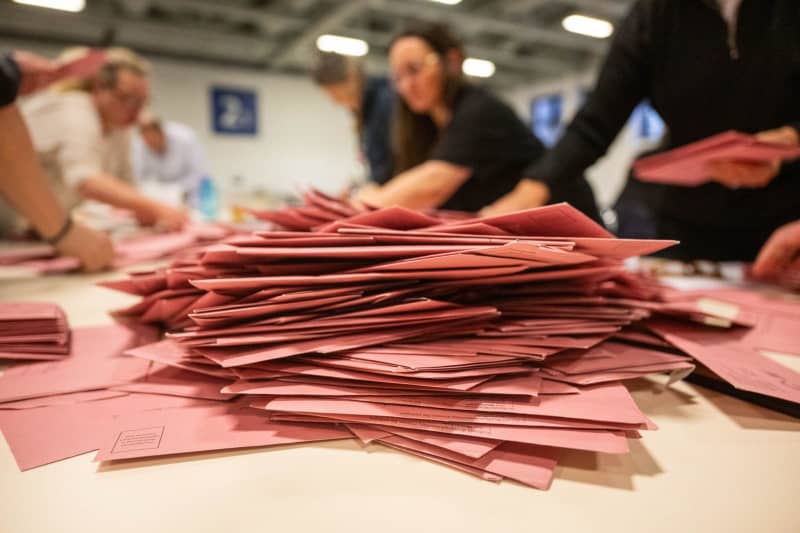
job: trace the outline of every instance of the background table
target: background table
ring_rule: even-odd
[[[92,453],[20,473],[4,440],[0,438],[0,533],[136,532],[141,533],[294,531],[349,532],[574,532],[720,532],[799,533],[800,523],[800,421],[683,382],[665,390],[657,378],[628,382],[640,408],[660,426],[658,431],[643,431],[643,439],[630,441],[632,453],[622,456],[567,452],[559,464],[551,490],[542,492],[509,482],[496,484],[375,445],[364,450],[354,441],[200,454],[103,466],[92,462]],[[133,303],[137,298],[93,286],[93,282],[121,274],[97,276],[60,276],[0,283],[0,300],[51,300],[66,310],[72,327],[110,323],[107,311]],[[777,359],[800,371],[800,357],[784,356]]]

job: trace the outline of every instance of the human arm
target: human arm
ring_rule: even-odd
[[[537,207],[551,201],[561,201],[552,191],[568,189],[568,182],[580,178],[588,168],[604,155],[629,118],[632,111],[648,94],[648,83],[652,61],[651,56],[652,21],[657,18],[652,12],[651,2],[638,2],[619,26],[598,76],[594,90],[588,95],[585,103],[573,119],[556,145],[523,172],[523,178],[513,190],[485,208],[483,212],[489,214],[498,214],[514,210]]]
[[[444,204],[468,178],[471,172],[469,168],[438,160],[430,160],[399,174],[381,187],[364,188],[357,198],[369,204],[383,207],[395,205],[416,209],[436,208]]]
[[[117,131],[109,139],[104,138],[91,100],[80,95],[75,95],[66,100],[57,112],[62,114],[52,117],[61,125],[57,157],[63,181],[84,197],[132,211],[142,224],[163,226],[169,229],[179,229],[188,219],[188,215],[183,211],[146,197],[125,180],[131,177],[128,139]]]
[[[3,170],[3,178],[0,182],[0,192],[19,213],[26,218],[40,235],[47,239],[59,234],[66,223],[68,214],[59,203],[51,189],[47,178],[40,168],[28,132],[16,106],[10,105],[0,108],[0,166]],[[85,270],[94,271],[101,269],[109,264],[113,255],[111,243],[108,236],[76,222],[55,244],[56,249],[63,255],[73,256],[80,260]]]
[[[114,206],[132,211],[141,224],[149,226],[157,225],[173,230],[180,229],[188,220],[188,215],[184,210],[170,206],[146,197],[137,191],[134,187],[111,175],[103,173],[99,173],[83,179],[78,186],[77,190],[81,196]]]

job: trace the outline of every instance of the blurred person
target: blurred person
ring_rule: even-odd
[[[332,53],[322,52],[319,56],[311,77],[336,103],[350,112],[355,120],[361,151],[368,165],[368,179],[373,184],[382,185],[392,178],[391,125],[395,95],[390,82],[386,77],[367,76],[360,58]]]
[[[515,190],[497,201],[484,212],[494,214],[542,205],[604,155],[638,103],[647,98],[662,118],[669,132],[669,141],[663,149],[672,149],[727,130],[756,134],[759,139],[797,146],[800,140],[800,4],[795,0],[638,0],[617,29],[594,89],[555,147],[542,159],[527,168]],[[679,240],[682,244],[664,251],[661,255],[683,260],[752,261],[774,230],[800,217],[800,162],[757,164],[738,161],[723,161],[709,167],[711,182],[697,187],[661,185],[653,212],[658,237]]]
[[[128,128],[134,124],[149,95],[148,64],[140,57],[127,49],[111,48],[106,51],[104,63],[92,77],[66,80],[54,86],[53,90],[40,93],[21,103],[20,107],[42,167],[52,180],[60,201],[68,209],[74,208],[84,197],[132,211],[143,225],[157,225],[176,230],[188,220],[186,212],[140,194],[133,185]]]
[[[57,66],[48,60],[30,53],[21,51],[0,57],[0,193],[21,215],[25,217],[42,238],[51,243],[60,254],[77,258],[85,271],[96,271],[108,265],[113,257],[111,242],[108,236],[72,220],[71,216],[59,203],[38,163],[30,137],[14,100],[19,95],[28,94],[55,80],[52,76]]]
[[[385,206],[396,204],[418,209],[435,208],[476,211],[513,190],[524,170],[544,152],[543,146],[509,106],[484,89],[467,83],[462,72],[464,56],[463,46],[445,27],[437,24],[421,24],[401,33],[392,40],[389,50],[392,78],[399,97],[393,124],[395,177],[379,189],[365,192],[360,198],[370,204]],[[578,208],[598,219],[594,198],[585,180],[584,197],[573,202]]]
[[[186,125],[171,121],[164,121],[150,113],[143,113],[139,120],[138,132],[131,137],[131,156],[134,176],[137,186],[146,194],[151,190],[156,194],[162,194],[161,199],[173,205],[188,204],[196,204],[198,188],[202,179],[206,174],[206,164],[202,149],[193,130]]]

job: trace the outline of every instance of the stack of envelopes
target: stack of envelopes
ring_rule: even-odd
[[[43,302],[0,302],[0,359],[54,360],[62,358],[69,354],[70,346],[69,326],[63,310],[55,304]]]
[[[171,327],[167,340],[127,351],[129,355],[229,382],[221,392],[240,396],[234,405],[251,407],[240,416],[259,416],[262,423],[330,430],[345,427],[363,442],[377,442],[492,480],[508,478],[542,489],[549,485],[560,449],[625,454],[628,439],[655,427],[637,407],[621,381],[664,371],[679,377],[695,368],[691,359],[637,324],[653,315],[708,327],[748,328],[747,315],[732,317],[709,305],[663,299],[664,289],[652,280],[626,271],[623,259],[660,250],[673,242],[617,239],[565,203],[498,217],[466,220],[425,214],[399,208],[347,212],[332,198],[313,196],[310,209],[282,211],[288,225],[302,226],[291,214],[303,215],[304,231],[274,231],[239,237],[208,248],[199,261],[103,284],[144,297],[137,305],[118,314]],[[175,444],[164,449],[117,445],[110,439],[97,456],[100,460],[150,456],[198,449]],[[245,423],[228,422],[241,431],[258,423],[248,418]],[[132,433],[132,441],[157,439]],[[137,424],[119,426],[118,436]]]
[[[797,305],[744,294],[679,294],[622,267],[623,259],[660,250],[672,242],[616,239],[568,205],[556,205],[499,217],[468,219],[457,213],[420,213],[403,209],[358,208],[311,191],[307,205],[261,216],[295,229],[234,237],[163,269],[140,273],[102,285],[141,296],[141,302],[116,314],[126,320],[166,326],[168,338],[156,343],[151,332],[116,326],[74,329],[71,355],[67,359],[13,368],[0,377],[0,426],[21,470],[96,449],[100,461],[226,449],[356,438],[364,443],[377,443],[493,481],[509,479],[537,488],[548,488],[562,450],[626,453],[628,440],[655,426],[638,408],[622,382],[657,372],[679,380],[699,361],[738,386],[795,400],[797,376],[772,367],[755,349],[797,350]],[[19,309],[7,314],[14,319],[27,316]]]

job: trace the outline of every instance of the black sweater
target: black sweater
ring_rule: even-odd
[[[730,34],[714,0],[639,0],[618,28],[592,94],[553,150],[526,170],[526,175],[556,185],[572,180],[604,154],[640,100],[649,99],[670,130],[667,150],[730,129],[753,133],[787,125],[800,126],[800,0],[742,0],[736,31]],[[676,251],[685,258],[705,258],[721,260],[751,260],[773,229],[800,216],[800,164],[784,165],[781,173],[766,188],[732,190],[714,182],[694,188],[665,186],[655,209],[660,236],[682,239],[683,243]]]
[[[9,56],[0,56],[0,107],[7,105],[14,101],[16,97],[20,80],[20,72],[14,60]]]

